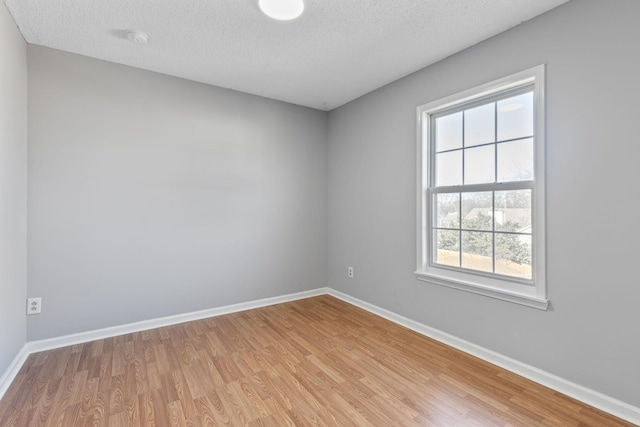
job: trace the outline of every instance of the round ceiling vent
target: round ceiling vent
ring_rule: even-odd
[[[132,42],[138,44],[143,45],[147,44],[149,37],[147,34],[141,31],[128,31],[127,34],[127,39]]]

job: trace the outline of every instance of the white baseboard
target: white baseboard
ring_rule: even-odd
[[[313,290],[273,297],[198,311],[137,322],[90,331],[77,333],[53,338],[34,341],[27,343],[29,354],[106,338],[187,322],[267,306],[327,294],[329,288],[321,288]]]
[[[414,331],[484,360],[585,403],[632,423],[640,425],[640,408],[634,406],[552,374],[521,362],[436,329],[407,318],[328,287],[328,294]]]
[[[0,378],[0,400],[4,395],[12,382],[13,382],[27,358],[29,354],[28,347],[26,343],[14,358],[9,366],[4,373]]]
[[[24,345],[0,379],[0,400],[5,393],[29,355],[33,353],[150,329],[267,306],[322,295],[328,294],[431,338],[475,356],[590,405],[635,424],[640,425],[640,408],[626,403],[521,362],[402,316],[331,288],[320,288],[312,290],[199,311],[138,322],[91,331],[84,332],[48,339],[33,341]]]

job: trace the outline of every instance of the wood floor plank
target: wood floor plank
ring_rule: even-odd
[[[138,406],[141,426],[156,426],[155,410],[154,405],[153,397],[151,392],[146,392],[138,395]]]
[[[0,426],[61,426],[65,427],[84,426],[185,426],[412,426],[554,426],[628,427],[632,425],[582,403],[329,296],[321,296],[292,302],[119,336],[30,355],[0,403]]]

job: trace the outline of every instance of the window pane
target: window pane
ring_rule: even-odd
[[[523,94],[502,100],[497,103],[498,117],[497,116],[498,130],[497,135],[499,141],[509,140],[511,139],[529,137],[533,136],[533,92]]]
[[[492,257],[493,251],[493,244],[492,233],[488,232],[478,232],[462,231],[462,267],[482,271],[493,272],[493,261]]]
[[[528,139],[520,140],[498,144],[497,148],[498,166],[498,182],[507,182],[514,181],[533,180],[533,137]]]
[[[479,147],[464,150],[464,184],[471,184],[490,183],[495,182],[495,145]]]
[[[496,259],[496,273],[516,277],[530,279],[532,274],[531,262],[532,254],[531,236],[527,235],[496,233],[495,238],[496,249],[495,253]]]
[[[455,149],[462,147],[462,112],[440,117],[436,119],[436,152]]]
[[[435,226],[441,228],[459,228],[460,220],[460,215],[459,211],[460,205],[460,193],[445,193],[443,194],[436,194],[436,201]]]
[[[495,141],[495,103],[489,104],[467,110],[464,113],[464,146],[468,147],[476,145],[489,143]]]
[[[460,255],[459,232],[451,230],[436,230],[436,243],[437,247],[436,256],[434,261],[439,264],[460,267]]]
[[[462,203],[461,207],[462,215],[462,229],[470,229],[492,231],[492,192],[474,192],[472,193],[462,193]]]
[[[495,220],[495,229],[498,231],[508,231],[522,233],[532,233],[531,208],[531,190],[514,190],[510,191],[495,191],[495,210],[494,214]]]
[[[456,151],[437,154],[436,157],[436,186],[462,185],[462,150]]]

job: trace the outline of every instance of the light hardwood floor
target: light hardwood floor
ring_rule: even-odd
[[[273,426],[304,425],[341,426],[630,426],[621,420],[490,364],[415,333],[330,296],[321,296],[303,300],[115,337],[31,355],[0,403],[0,426],[193,426],[226,425]]]

